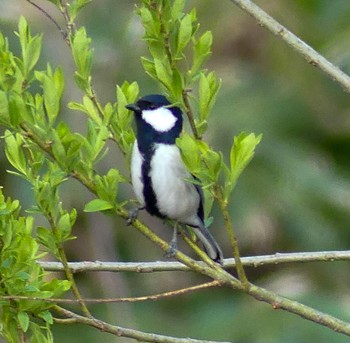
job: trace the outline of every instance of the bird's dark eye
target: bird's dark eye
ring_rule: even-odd
[[[153,104],[151,104],[149,107],[149,109],[153,109],[151,110],[156,109],[156,106]]]

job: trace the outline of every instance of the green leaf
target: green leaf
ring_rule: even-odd
[[[139,11],[139,15],[140,15],[143,26],[146,32],[146,34],[145,38],[150,37],[158,37],[160,33],[160,24],[158,19],[157,21],[157,17],[153,17],[153,16],[150,10],[145,7],[141,7]]]
[[[98,199],[94,199],[85,205],[84,210],[84,212],[96,212],[101,211],[108,210],[113,208],[113,205],[109,202],[104,200]]]
[[[58,252],[57,247],[56,240],[51,230],[44,227],[39,226],[37,229],[37,237],[39,242],[55,255],[57,255]]]
[[[7,94],[3,91],[0,91],[0,121],[6,125],[9,121],[9,114]]]
[[[150,52],[153,59],[158,59],[165,62],[167,61],[166,55],[165,54],[164,45],[163,41],[159,40],[156,40],[152,38],[153,39],[145,39],[147,42],[148,48]]]
[[[27,332],[29,326],[29,322],[30,322],[28,314],[25,312],[20,312],[17,314],[17,318],[21,328],[23,332]]]
[[[77,218],[77,210],[74,208],[73,208],[70,213],[70,224],[72,227],[75,223]]]
[[[206,121],[215,103],[219,90],[221,86],[221,80],[217,79],[217,78],[214,72],[212,72],[206,75],[205,73],[200,73],[199,86],[198,93],[199,91],[199,110],[200,124]],[[202,134],[205,132],[199,132]]]
[[[118,192],[119,183],[126,181],[126,178],[116,169],[113,168],[108,171],[107,175],[102,176],[98,175],[95,176],[94,181],[96,185],[97,191],[99,198],[107,202],[114,207],[114,206]]]
[[[90,82],[91,78],[88,76],[82,75],[80,74],[76,71],[74,75],[74,79],[77,85],[81,90],[86,91],[88,90],[90,86]]]
[[[67,240],[70,236],[72,231],[71,220],[70,222],[70,217],[69,213],[65,213],[65,214],[61,216],[59,220],[57,225],[57,229],[59,230],[62,241],[63,241]]]
[[[21,173],[26,176],[26,171],[27,167],[26,164],[26,160],[21,146],[22,146],[23,143],[21,135],[17,134],[15,135],[10,132],[11,131],[6,130],[5,133],[5,153],[8,160],[12,165],[14,167]]]
[[[222,154],[214,151],[212,150],[208,147],[208,148],[203,156],[206,165],[208,169],[210,180],[213,182],[217,181],[218,178],[221,171],[221,169],[223,161]]]
[[[70,16],[71,21],[75,21],[74,20],[78,14],[81,9],[92,1],[93,0],[74,0],[70,2],[69,6],[67,6],[67,9]]]
[[[185,164],[189,169],[190,171],[194,173],[198,172],[201,168],[200,148],[199,147],[198,143],[193,137],[186,133],[183,133],[176,141],[177,146],[180,148],[182,158]]]
[[[62,143],[60,136],[59,136],[57,131],[53,130],[51,130],[51,134],[53,143],[51,146],[52,148],[52,152],[56,160],[62,162],[60,163],[66,164],[66,153],[64,145]]]
[[[32,37],[26,19],[21,15],[19,22],[18,29],[18,33],[20,40],[21,48],[22,52],[23,66],[23,70],[22,70],[24,78],[28,80],[30,71],[34,68],[39,58],[41,48],[42,36],[36,36]]]
[[[139,87],[138,83],[134,81],[130,85],[128,82],[124,82],[122,86],[122,89],[127,98],[130,103],[130,101],[133,102],[138,97],[139,91]]]
[[[25,117],[27,120],[27,109],[23,97],[18,94],[14,93],[10,93],[9,104],[9,108],[8,108],[11,126],[18,127],[18,125]]]
[[[33,322],[30,323],[31,339],[31,343],[52,343],[53,341],[45,336],[43,332],[43,331],[39,325]],[[49,337],[51,335],[50,331],[46,330],[45,331]]]
[[[88,122],[88,133],[85,142],[84,146],[86,150],[87,154],[86,163],[92,166],[102,159],[105,155],[109,148],[105,148],[106,142],[110,134],[109,130],[105,126],[97,127],[95,126],[97,125],[90,120]]]
[[[35,76],[37,80],[41,82],[43,90],[43,95],[46,112],[49,120],[49,125],[53,126],[56,120],[60,107],[60,102],[64,86],[63,75],[62,69],[58,68],[55,73],[52,73],[51,67],[49,65],[47,68],[47,72],[35,72]]]
[[[102,125],[102,121],[96,108],[96,107],[93,102],[89,97],[85,95],[83,99],[83,103],[85,108],[85,112],[88,114],[91,119],[100,125]]]
[[[25,235],[21,240],[19,244],[18,252],[17,257],[17,262],[28,262],[35,257],[36,254],[38,249],[38,245],[36,241],[29,235]],[[24,274],[21,274],[21,277],[25,278]]]
[[[48,282],[47,282],[43,285],[43,289],[47,291],[51,291],[52,295],[52,297],[57,297],[69,290],[71,286],[71,283],[67,280],[63,280],[53,279]]]
[[[76,82],[79,87],[83,90],[85,90],[89,87],[92,63],[92,51],[90,47],[91,42],[91,38],[87,37],[86,31],[84,27],[80,27],[76,32],[73,38],[72,43],[72,50],[73,56],[77,69],[75,76]]]
[[[121,87],[117,86],[117,101],[118,99],[117,106],[117,123],[116,123],[120,129],[121,133],[122,131],[127,129],[131,122],[134,116],[130,115],[129,111],[125,106],[130,103]]]
[[[42,41],[42,36],[36,36],[31,38],[29,42],[27,47],[26,56],[27,72],[30,72],[34,67],[37,63],[40,56]]]
[[[86,113],[92,120],[100,125],[102,125],[102,120],[100,117],[95,105],[91,99],[87,96],[85,95],[83,98],[83,104],[75,102],[71,102],[67,105],[70,109],[80,111]]]
[[[81,148],[84,143],[84,139],[81,135],[72,133],[66,123],[60,122],[52,133],[54,143],[52,147],[54,154],[63,158],[60,162],[65,165],[67,169],[71,170],[75,168],[81,161]]]
[[[175,20],[179,19],[182,15],[185,3],[185,1],[183,0],[174,0],[171,7],[171,18],[173,18]]]
[[[239,177],[245,168],[254,156],[256,146],[261,142],[262,136],[261,134],[257,136],[253,133],[248,135],[243,132],[235,138],[230,152],[230,162],[229,179],[227,182],[225,189],[225,194],[226,200],[236,184]]]
[[[204,73],[200,74],[199,82],[199,86],[198,90],[199,94],[199,109],[200,119],[202,120],[206,119],[208,111],[208,102],[210,98],[210,88],[208,79]]]
[[[107,126],[110,124],[111,119],[115,112],[113,104],[112,104],[109,102],[104,106],[103,111],[103,124]]]
[[[141,62],[143,66],[144,69],[148,75],[154,79],[157,79],[157,75],[154,62],[147,58],[143,57],[141,57]]]
[[[236,174],[245,168],[245,167],[250,161],[254,155],[255,150],[256,146],[261,142],[262,134],[256,137],[254,133],[248,135],[243,132],[238,136],[234,138],[234,143],[231,149],[230,155],[231,175],[231,181],[235,179],[235,174]]]
[[[158,59],[154,59],[154,63],[156,75],[158,80],[167,88],[165,89],[171,90],[172,88],[172,74],[171,70],[164,65],[162,61]]]
[[[45,322],[49,324],[53,324],[53,318],[51,314],[48,310],[44,311],[43,311],[39,313],[38,312],[38,317],[42,318]]]
[[[193,50],[193,62],[191,70],[191,74],[194,76],[201,68],[203,64],[210,55],[211,53],[212,40],[213,40],[211,31],[207,31],[195,42]]]
[[[72,110],[80,111],[86,113],[86,109],[84,105],[80,103],[72,101],[68,103],[68,108]]]
[[[183,17],[180,23],[177,39],[176,51],[176,55],[178,55],[182,52],[189,42],[192,36],[192,20],[191,16],[188,14]]]
[[[172,89],[171,94],[174,98],[175,99],[182,99],[182,95],[184,87],[184,80],[182,74],[177,70],[179,69],[175,69],[173,70],[172,81]]]

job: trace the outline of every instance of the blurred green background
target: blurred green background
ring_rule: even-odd
[[[258,147],[256,156],[241,178],[233,195],[230,210],[244,256],[284,252],[349,249],[350,243],[350,105],[349,95],[273,36],[255,23],[251,18],[228,1],[198,1],[188,1],[188,8],[196,7],[202,30],[212,30],[214,35],[214,53],[208,64],[224,82],[214,109],[206,139],[227,156],[234,135],[242,131],[263,133],[263,141]],[[212,289],[156,302],[92,306],[93,314],[112,323],[141,330],[169,335],[245,343],[348,342],[348,338],[288,313],[275,310],[244,295],[224,289]],[[101,101],[115,101],[115,85],[127,80],[139,82],[142,94],[160,91],[158,86],[144,74],[139,56],[147,54],[138,17],[133,14],[134,1],[99,0],[86,7],[79,21],[93,38],[94,56],[93,82]],[[264,287],[346,320],[350,320],[349,264],[345,262],[272,266],[247,270],[250,280]],[[350,73],[350,0],[283,0],[275,2],[257,1],[266,11],[344,70]],[[70,260],[141,261],[163,259],[162,252],[122,221],[99,214],[81,214],[75,229],[76,240],[66,245]],[[20,15],[25,15],[34,33],[44,32],[44,47],[40,65],[43,69],[48,61],[54,66],[63,65],[66,82],[64,102],[81,99],[81,94],[72,82],[73,65],[71,56],[60,34],[45,16],[24,0],[0,0],[0,29],[9,39],[11,48],[18,53],[19,46],[14,34]],[[96,273],[78,274],[77,279],[85,297],[120,297],[150,294],[204,282],[205,278],[189,273],[127,274]],[[54,331],[57,342],[130,342],[86,327],[60,325]],[[25,210],[33,204],[31,188],[21,180],[4,172],[10,168],[1,149],[1,181],[7,196],[20,199]],[[74,181],[68,181],[63,190],[64,207],[82,209],[91,196]],[[214,208],[213,214],[215,219],[212,229],[226,256],[231,254],[218,210]],[[111,144],[109,157],[99,165],[102,172],[115,165],[127,173],[127,167],[115,147]],[[64,109],[61,117],[77,130],[84,130],[85,120],[84,115]],[[156,219],[143,214],[142,218],[166,239],[170,239],[171,230]],[[54,6],[47,1],[37,0],[39,4],[63,24]],[[131,187],[125,186],[122,193],[125,198],[132,197]]]

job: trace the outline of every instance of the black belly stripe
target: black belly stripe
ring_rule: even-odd
[[[150,158],[145,158],[142,164],[141,170],[142,176],[143,186],[144,184],[143,190],[143,194],[145,201],[145,205],[146,209],[151,215],[156,216],[161,218],[165,218],[165,216],[161,214],[159,210],[157,205],[157,201],[155,193],[153,189],[152,181],[150,175],[150,164],[151,158],[153,156],[149,156]]]

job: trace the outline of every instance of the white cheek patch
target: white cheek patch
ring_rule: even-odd
[[[142,111],[142,118],[156,130],[156,131],[161,132],[166,132],[172,129],[176,123],[177,119],[168,108],[162,107],[161,107],[154,110],[146,110]]]

